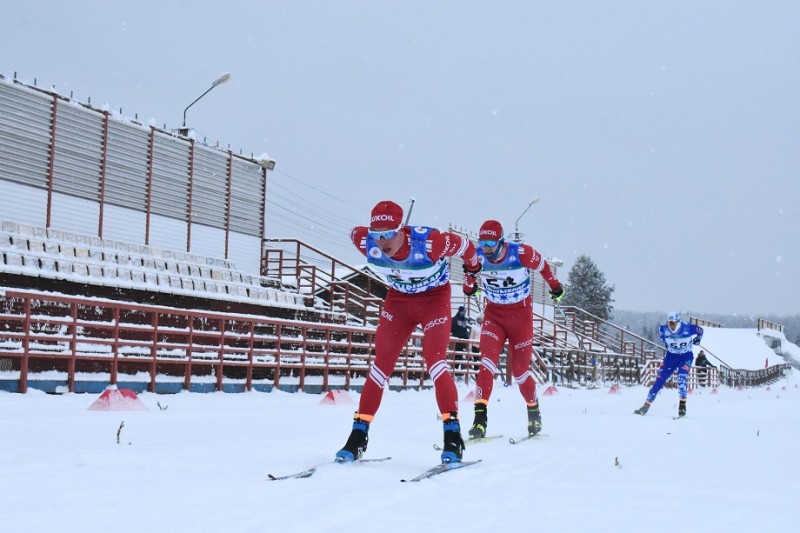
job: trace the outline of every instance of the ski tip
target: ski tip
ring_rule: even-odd
[[[277,480],[277,477],[272,474],[268,474],[268,479],[271,480]]]

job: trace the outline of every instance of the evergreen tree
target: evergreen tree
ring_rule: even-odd
[[[562,301],[566,305],[576,306],[602,319],[609,319],[613,311],[613,301],[611,297],[616,287],[607,285],[605,276],[587,255],[581,255],[576,261],[569,273],[566,293]]]

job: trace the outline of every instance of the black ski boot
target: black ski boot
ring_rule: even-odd
[[[443,450],[441,454],[441,459],[442,463],[460,462],[462,460],[464,448],[464,442],[460,432],[460,423],[457,417],[457,412],[451,412],[449,419],[445,420],[443,424],[444,436],[444,443]]]
[[[360,459],[367,448],[369,423],[361,419],[356,415],[351,433],[346,443],[342,449],[336,453],[335,461],[339,463],[352,462]]]
[[[540,433],[542,428],[541,416],[538,404],[535,406],[527,406],[528,420],[528,435],[532,437]]]
[[[680,399],[679,402],[678,417],[684,417],[686,414],[686,399]]]
[[[650,404],[649,404],[645,402],[640,408],[635,410],[634,413],[640,415],[645,415],[648,411],[649,410]]]
[[[472,426],[468,433],[470,438],[481,438],[485,436],[488,419],[487,412],[487,404],[483,403],[474,403],[475,416],[474,421]]]

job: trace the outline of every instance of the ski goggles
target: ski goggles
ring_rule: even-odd
[[[384,230],[375,230],[369,229],[368,232],[371,237],[376,241],[381,239],[385,240],[389,240],[393,238],[398,234],[402,227],[402,225],[394,229]]]
[[[479,240],[479,246],[482,247],[488,247],[493,248],[497,245],[499,241],[497,240]]]

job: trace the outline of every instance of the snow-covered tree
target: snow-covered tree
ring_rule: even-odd
[[[603,319],[609,319],[613,311],[613,304],[612,294],[615,290],[615,286],[609,286],[606,282],[605,276],[587,255],[581,255],[576,261],[569,273],[566,293],[562,301],[566,305],[579,307],[596,316]]]

